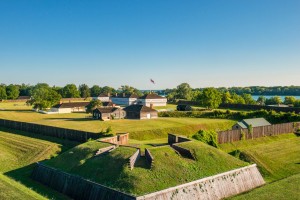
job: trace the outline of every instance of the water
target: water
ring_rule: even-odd
[[[271,98],[275,96],[277,96],[281,97],[282,101],[284,101],[285,97],[286,96],[274,95],[252,95],[252,96],[255,101],[261,96],[263,96],[267,98],[267,99]],[[294,96],[296,99],[300,99],[300,96]],[[292,96],[294,95],[285,95],[288,96]]]

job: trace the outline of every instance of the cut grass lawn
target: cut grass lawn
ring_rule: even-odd
[[[248,164],[229,155],[224,152],[212,147],[198,141],[191,142],[179,145],[192,150],[190,151],[194,152],[197,161],[181,157],[169,146],[164,146],[149,148],[154,158],[154,167],[150,168],[143,156],[132,171],[128,167],[128,159],[136,150],[135,148],[123,147],[121,146],[115,150],[107,154],[101,155],[97,157],[92,157],[99,148],[107,146],[107,144],[95,141],[90,141],[74,148],[53,159],[44,162],[45,164],[73,174],[79,175],[102,184],[130,194],[140,195],[164,189],[181,184],[241,167],[248,165]]]
[[[281,179],[295,174],[300,173],[300,158],[299,154],[300,150],[300,137],[297,137],[293,134],[282,134],[284,135],[260,138],[253,140],[242,141],[236,142],[232,144],[223,144],[219,146],[227,152],[231,152],[237,149],[242,153],[242,157],[247,160],[253,162],[257,164],[265,180],[269,182]]]
[[[20,131],[11,130],[11,129],[0,128],[0,199],[43,199],[37,192],[50,198],[59,199],[67,199],[66,197],[30,179],[30,175],[35,162],[47,159],[57,155],[60,152],[77,145],[78,143],[45,136],[28,133]],[[33,189],[26,189],[25,185]],[[21,184],[15,181],[16,180],[22,183]]]
[[[259,188],[253,190],[247,193],[231,198],[229,199],[234,200],[272,200],[276,199],[299,200],[300,194],[300,174],[297,174],[281,180],[271,183]]]
[[[55,114],[48,115],[34,112],[29,110],[9,111],[2,110],[0,113],[0,118],[18,121],[28,122],[59,127],[74,129],[98,133],[111,127],[114,133],[119,133],[130,132],[130,138],[140,140],[145,140],[161,138],[166,138],[168,133],[172,132],[177,134],[186,135],[191,135],[201,129],[227,130],[236,122],[232,120],[215,119],[193,118],[161,118],[149,120],[127,120],[129,119],[107,121],[93,120],[87,117],[90,115],[83,113]]]

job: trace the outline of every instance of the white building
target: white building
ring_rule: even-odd
[[[68,103],[61,103],[56,105],[51,108],[50,112],[59,113],[64,113],[81,112],[86,112],[86,106],[90,103],[88,102],[72,102]]]
[[[111,96],[110,99],[113,103],[113,104],[122,105],[128,106],[131,105],[137,104],[139,96],[134,94],[127,95],[125,94],[120,95],[116,94],[115,96]]]
[[[153,107],[157,106],[166,106],[167,102],[167,98],[159,96],[160,95],[154,94],[148,94],[138,99],[138,104],[144,105],[148,107],[151,107],[151,103]]]
[[[97,97],[93,97],[93,100],[96,100],[97,99],[101,101],[102,102],[109,102],[110,100],[110,94],[109,93],[107,94],[102,94],[104,93],[101,94]]]

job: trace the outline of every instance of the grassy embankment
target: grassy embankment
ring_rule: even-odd
[[[59,153],[77,145],[78,143],[56,139],[44,136],[41,136],[24,132],[1,128],[0,129],[0,199],[45,199],[45,197],[57,199],[66,199],[66,197],[30,179],[30,175],[34,165],[34,163],[43,160],[48,159],[55,156]]]
[[[96,141],[92,141],[80,145],[70,150],[55,158],[45,162],[45,164],[58,168],[70,173],[79,175],[89,179],[124,192],[139,195],[148,193],[160,190],[216,174],[237,168],[248,165],[246,163],[231,156],[222,151],[197,141],[185,144],[179,144],[187,148],[191,149],[197,159],[196,161],[186,158],[181,157],[169,146],[154,147],[149,149],[154,157],[154,166],[151,170],[144,157],[142,157],[133,170],[129,169],[127,163],[129,157],[136,151],[134,148],[120,147],[110,153],[93,158],[93,156],[98,149],[108,145]]]
[[[201,129],[225,130],[230,128],[236,122],[232,120],[220,119],[188,118],[161,118],[150,120],[126,120],[128,119],[106,121],[92,120],[87,113],[54,114],[43,114],[34,112],[24,105],[17,106],[13,106],[12,103],[0,103],[0,108],[4,109],[6,110],[0,110],[0,118],[34,123],[53,126],[73,129],[93,132],[98,133],[106,128],[111,127],[114,133],[130,132],[130,138],[140,140],[147,140],[161,138],[166,138],[168,133],[174,133],[189,136]],[[11,105],[12,109],[9,109]]]
[[[241,158],[257,164],[264,178],[268,183],[264,186],[253,190],[245,194],[242,194],[232,199],[295,199],[299,198],[300,192],[299,193],[300,188],[299,184],[300,180],[300,138],[291,133],[282,135],[259,138],[252,140],[241,141],[220,145],[221,149],[234,155],[236,151],[240,153]]]

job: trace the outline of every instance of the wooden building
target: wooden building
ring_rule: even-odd
[[[126,117],[126,113],[123,109],[115,107],[100,107],[93,110],[93,118],[95,119],[99,119],[105,121],[115,119],[122,119]]]
[[[158,111],[149,107],[142,105],[132,105],[125,108],[124,107],[124,111],[126,111],[126,118],[131,119],[151,119],[158,118]]]
[[[51,112],[61,113],[65,113],[80,112],[86,112],[86,106],[90,103],[88,102],[71,102],[67,103],[61,103],[57,104],[51,108]]]
[[[251,125],[254,129],[254,127],[267,126],[271,125],[266,119],[262,118],[254,118],[250,119],[243,119],[242,121],[238,122],[234,125],[232,126],[232,130],[235,130],[246,129]]]
[[[166,106],[167,102],[167,98],[160,96],[156,94],[148,94],[143,96],[138,99],[138,104],[144,105],[150,107],[151,105],[154,106]]]

